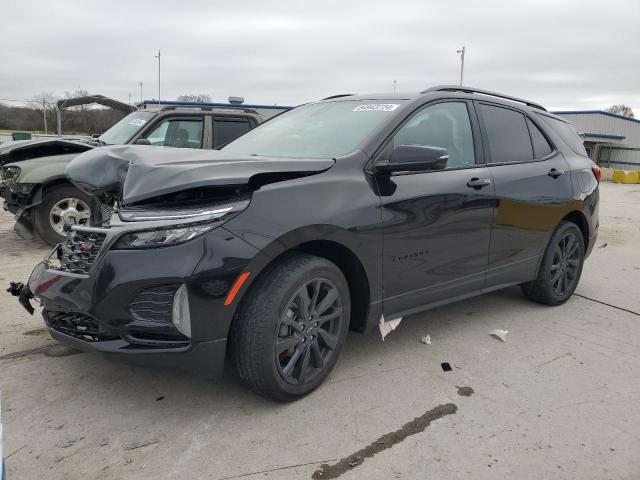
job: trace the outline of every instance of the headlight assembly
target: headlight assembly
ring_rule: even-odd
[[[114,247],[115,249],[146,248],[161,247],[173,245],[185,242],[205,233],[215,228],[218,224],[212,224],[198,224],[152,230],[140,231],[124,234],[116,243]]]
[[[6,166],[1,168],[0,171],[0,179],[6,180],[10,180],[18,177],[21,171],[20,167],[16,166]]]
[[[236,201],[188,208],[160,208],[138,207],[121,209],[118,213],[123,224],[131,222],[132,227],[137,223],[139,227],[122,235],[116,242],[113,248],[120,249],[154,248],[180,244],[197,237],[219,226],[246,208],[249,204],[249,198],[244,198]],[[154,226],[144,229],[145,222]]]

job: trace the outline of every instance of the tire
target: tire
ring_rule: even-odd
[[[73,224],[74,218],[77,225],[90,225],[90,207],[91,201],[90,197],[78,189],[70,185],[59,185],[46,190],[43,195],[42,201],[36,208],[34,214],[34,225],[35,233],[43,240],[50,245],[54,245],[65,240],[66,235],[61,229],[62,224],[66,223]],[[57,212],[63,215],[54,215],[54,207],[58,208]],[[60,227],[55,229],[54,224]],[[56,216],[59,220],[56,224]]]
[[[553,306],[565,303],[573,294],[579,282],[583,266],[585,253],[584,237],[579,227],[572,222],[562,221],[549,240],[540,266],[537,278],[533,281],[521,285],[523,293],[530,299],[536,302]]]
[[[241,304],[230,332],[230,355],[240,377],[255,393],[279,401],[293,401],[310,393],[324,381],[333,368],[346,337],[350,316],[350,296],[347,283],[340,269],[326,259],[301,253],[294,253],[285,256],[259,278],[247,293]],[[305,319],[300,316],[306,292],[312,314]],[[307,368],[303,370],[306,361]]]

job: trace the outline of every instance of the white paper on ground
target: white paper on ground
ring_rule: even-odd
[[[489,334],[499,339],[503,342],[506,342],[506,335],[508,332],[507,330],[497,329],[496,330],[492,330]]]
[[[383,341],[388,334],[397,328],[401,321],[403,317],[387,321],[386,322],[382,314],[379,324],[379,328]]]
[[[425,344],[429,345],[431,344],[431,340],[430,335],[426,335],[421,338],[421,342]]]

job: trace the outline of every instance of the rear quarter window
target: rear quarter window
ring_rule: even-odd
[[[582,140],[575,129],[572,124],[544,115],[538,115],[538,117],[542,119],[545,124],[551,128],[554,132],[558,134],[571,150],[582,156],[589,157],[586,151]]]

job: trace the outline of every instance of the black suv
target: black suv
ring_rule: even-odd
[[[598,184],[600,172],[588,157],[572,125],[532,102],[476,89],[444,86],[413,94],[343,95],[300,106],[267,122],[218,151],[182,151],[138,146],[101,148],[80,155],[67,168],[67,175],[79,188],[117,207],[109,223],[99,228],[73,227],[66,242],[35,270],[20,297],[26,307],[31,293],[42,302],[44,318],[53,337],[65,343],[131,362],[188,368],[217,375],[228,357],[246,383],[259,394],[281,400],[292,400],[312,391],[331,373],[349,329],[367,333],[382,322],[511,285],[520,285],[527,298],[549,305],[563,304],[574,292],[598,231]]]

